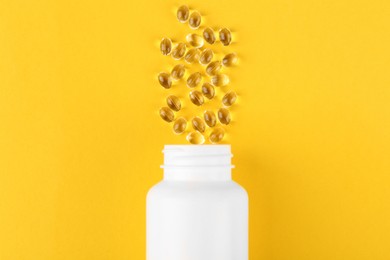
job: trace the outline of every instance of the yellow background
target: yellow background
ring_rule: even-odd
[[[82,1],[78,0],[56,1],[42,0],[28,1],[0,0],[0,259],[145,259],[145,196],[148,189],[161,179],[162,147],[169,143],[185,143],[184,138],[173,135],[168,125],[162,122],[157,113],[165,94],[156,81],[156,74],[170,63],[160,54],[156,44],[162,36],[181,35],[189,29],[175,20],[174,8],[183,2],[167,1]],[[234,153],[234,178],[247,189],[250,197],[250,259],[307,260],[351,259],[378,260],[390,259],[390,29],[390,1],[311,1],[307,0],[287,1],[229,1],[189,1],[189,5],[204,14],[209,26],[228,26],[237,34],[235,48],[241,59],[240,66],[231,71],[232,84],[240,96],[228,138]]]

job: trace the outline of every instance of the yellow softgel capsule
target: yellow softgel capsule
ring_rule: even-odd
[[[200,55],[200,51],[196,48],[195,48],[188,50],[184,57],[184,58],[186,62],[191,64],[192,63],[198,62],[199,60]]]
[[[211,76],[214,76],[215,75],[221,70],[222,66],[220,61],[214,61],[210,63],[206,68],[206,73]]]
[[[206,28],[205,28],[203,32],[203,36],[204,40],[210,44],[214,44],[216,40],[216,38],[213,30],[209,27],[208,27]]]
[[[181,134],[185,132],[187,125],[187,120],[183,117],[178,118],[174,123],[173,126],[173,130],[175,134]]]
[[[207,48],[203,50],[200,56],[199,61],[201,64],[206,65],[209,63],[210,63],[213,58],[214,54],[212,50],[208,48]]]
[[[167,89],[171,88],[172,84],[171,76],[167,73],[163,72],[158,74],[158,80],[161,86]]]
[[[226,67],[230,67],[237,64],[238,60],[238,58],[236,54],[234,53],[229,53],[231,54],[227,54],[222,60],[222,64]]]
[[[213,143],[219,143],[223,139],[225,132],[223,128],[219,127],[218,127],[214,129],[211,133],[209,137],[210,142]]]
[[[231,119],[229,110],[225,108],[220,108],[218,111],[218,118],[220,122],[221,123],[227,125],[230,123]]]
[[[162,107],[159,112],[160,115],[163,120],[167,122],[172,122],[174,119],[174,114],[172,110],[168,107]]]
[[[181,102],[179,98],[177,96],[173,95],[169,95],[166,99],[166,104],[167,102],[168,107],[177,112],[178,111],[181,109]]]
[[[160,50],[163,55],[169,55],[171,53],[172,47],[172,41],[168,38],[163,38],[161,41],[160,46]]]
[[[190,28],[195,29],[199,28],[199,27],[201,23],[201,18],[202,20],[200,13],[196,11],[192,12],[189,18],[189,24]]]
[[[185,66],[183,64],[179,64],[175,66],[174,66],[171,72],[171,76],[174,80],[178,80],[184,77],[185,71]]]
[[[206,127],[205,128],[205,124],[203,120],[199,117],[194,117],[192,120],[192,125],[194,129],[194,130],[198,131],[202,133],[204,132]]]
[[[218,74],[216,75],[211,78],[211,82],[214,86],[219,87],[225,86],[225,85],[229,84],[229,80],[230,81],[228,76],[224,74]]]
[[[232,38],[231,33],[227,28],[224,28],[219,31],[219,38],[221,42],[224,46],[228,46],[231,42]]]
[[[204,103],[204,99],[202,93],[200,91],[194,90],[189,93],[189,97],[192,103],[198,106],[200,106]]]
[[[186,37],[187,42],[192,46],[196,48],[200,48],[204,45],[204,41],[202,37],[200,35],[191,33],[193,34],[188,34]]]
[[[215,90],[213,85],[207,82],[205,82],[202,86],[202,92],[205,97],[209,99],[212,99],[215,95]]]
[[[188,20],[190,12],[189,8],[187,7],[189,6],[183,5],[179,7],[177,11],[177,20],[178,18],[179,22],[184,23]]]
[[[188,134],[186,139],[188,139],[186,140],[192,144],[203,144],[205,140],[204,136],[199,132],[195,131],[193,132],[192,132]]]
[[[204,120],[206,124],[210,127],[214,127],[216,124],[216,117],[215,113],[211,110],[206,110],[204,113]]]
[[[171,55],[174,59],[178,60],[182,58],[185,54],[186,50],[186,44],[184,43],[178,43],[173,49]]]
[[[233,91],[228,91],[230,92],[226,93],[222,99],[222,101],[223,105],[228,106],[230,106],[234,104],[237,98],[237,94]]]
[[[187,78],[187,86],[191,88],[193,88],[199,85],[202,79],[202,76],[200,72],[196,72],[192,74]]]

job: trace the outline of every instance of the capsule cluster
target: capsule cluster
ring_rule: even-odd
[[[174,86],[186,88],[188,94],[182,97],[171,93],[166,96],[165,104],[159,110],[160,117],[165,121],[172,124],[173,132],[178,135],[185,134],[187,141],[193,144],[202,144],[208,141],[212,143],[219,143],[224,139],[226,126],[230,124],[232,120],[230,108],[237,100],[237,93],[230,89],[231,82],[225,70],[236,65],[238,61],[237,53],[225,51],[225,47],[231,45],[233,41],[232,33],[228,28],[222,28],[215,30],[210,27],[204,26],[201,14],[195,10],[190,10],[185,4],[177,9],[176,15],[179,22],[183,24],[188,24],[190,31],[182,41],[175,42],[165,36],[160,43],[160,51],[165,56],[170,56],[177,64],[170,69],[159,73],[157,77],[159,84],[165,89],[175,90]],[[204,109],[200,115],[197,111],[209,101],[215,104],[213,109]],[[188,104],[186,108],[187,115],[182,115],[184,104]]]

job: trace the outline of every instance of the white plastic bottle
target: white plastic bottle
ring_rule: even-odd
[[[231,156],[230,145],[166,145],[164,151],[164,180],[151,188],[147,196],[147,260],[248,260],[248,199],[246,191],[231,179]]]

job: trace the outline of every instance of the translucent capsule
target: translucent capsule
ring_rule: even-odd
[[[205,82],[202,86],[202,92],[205,97],[209,99],[212,99],[215,95],[215,90],[213,85],[207,82]]]
[[[227,75],[223,74],[218,74],[216,75],[211,78],[211,82],[214,86],[219,87],[227,85],[229,82],[229,77]]]
[[[186,47],[185,43],[178,43],[173,49],[171,55],[174,59],[181,59],[184,55],[186,51]]]
[[[205,128],[205,124],[203,120],[199,117],[194,117],[192,120],[192,125],[194,129],[194,130],[198,131],[202,133],[204,132],[206,127]]]
[[[210,110],[206,110],[204,113],[204,120],[206,124],[210,127],[214,127],[216,124],[216,116],[214,112]]]
[[[229,67],[235,65],[237,63],[238,59],[237,55],[234,53],[229,53],[231,54],[227,54],[222,60],[222,64],[226,67]]]
[[[227,125],[229,124],[231,120],[230,115],[230,113],[228,109],[224,108],[220,108],[218,111],[218,118],[221,123]]]
[[[174,133],[179,134],[183,134],[181,133],[185,132],[187,125],[187,120],[185,118],[181,117],[179,118],[175,121],[173,125],[173,129]]]
[[[168,107],[175,111],[179,111],[181,108],[181,102],[179,98],[173,95],[169,95],[166,99],[166,104],[167,102]]]
[[[158,75],[158,80],[161,86],[167,89],[171,88],[172,84],[171,76],[167,73],[163,72]]]
[[[179,22],[184,23],[188,20],[190,12],[189,8],[187,7],[189,6],[183,5],[179,7],[177,11],[177,20],[178,18]]]
[[[207,48],[203,50],[200,56],[199,60],[201,64],[205,65],[209,63],[210,63],[213,58],[214,55],[212,50]]]
[[[200,48],[204,45],[204,41],[202,37],[200,35],[194,34],[188,34],[186,37],[187,42],[192,46],[196,48]]]
[[[204,103],[204,99],[202,93],[196,90],[189,92],[189,97],[192,103],[198,106],[200,106]]]
[[[230,44],[232,39],[231,32],[226,28],[224,28],[219,31],[219,38],[221,42],[224,46],[226,46]]]
[[[222,66],[220,61],[213,61],[215,62],[211,62],[206,68],[206,72],[208,75],[213,76],[215,75],[221,70]]]
[[[188,50],[187,53],[186,53],[184,58],[186,62],[190,63],[194,63],[198,61],[200,56],[200,51],[196,48],[195,48]]]
[[[202,79],[202,76],[200,72],[196,72],[192,74],[187,78],[187,86],[191,88],[193,88],[199,85]]]
[[[183,77],[185,73],[185,66],[183,64],[179,64],[175,66],[174,66],[171,72],[171,77],[176,80],[178,80],[182,78],[183,78]]]
[[[199,28],[199,27],[201,23],[201,16],[199,12],[195,11],[192,13],[191,14],[189,18],[189,24],[190,28],[195,29]]]
[[[159,112],[162,119],[166,121],[167,122],[172,122],[174,119],[174,113],[170,108],[166,107],[162,107]]]
[[[205,140],[204,136],[199,132],[195,131],[193,132],[192,132],[188,134],[186,139],[188,139],[186,140],[192,144],[203,144]]]
[[[163,55],[169,55],[171,53],[172,47],[172,43],[170,39],[168,38],[163,38],[160,44],[160,50]]]
[[[235,103],[235,102],[237,98],[237,94],[233,91],[228,91],[230,92],[226,93],[222,99],[222,103],[226,106],[230,106]]]
[[[211,133],[209,137],[210,142],[214,143],[218,143],[218,142],[222,141],[223,138],[225,133],[224,129],[220,127],[218,127],[214,129]]]
[[[214,44],[216,39],[214,32],[210,27],[206,27],[208,28],[205,28],[203,32],[203,36],[204,40],[210,44]]]

